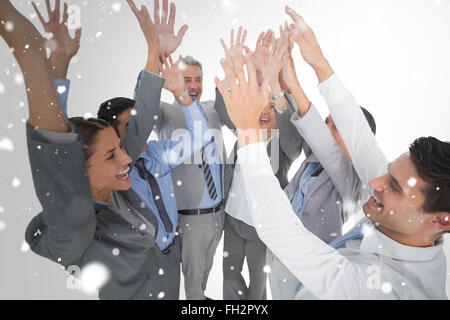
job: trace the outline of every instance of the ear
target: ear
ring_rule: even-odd
[[[435,226],[436,229],[444,231],[450,231],[450,213],[445,212],[441,212],[439,213],[433,213],[434,217],[433,217],[432,221]]]

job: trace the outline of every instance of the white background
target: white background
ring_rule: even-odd
[[[407,150],[408,144],[420,136],[433,136],[450,142],[450,130],[448,124],[450,117],[450,0],[306,0],[300,1],[216,0],[176,0],[177,14],[176,29],[186,22],[190,27],[177,53],[193,56],[204,63],[204,100],[214,99],[214,76],[222,77],[219,61],[223,54],[219,40],[222,36],[228,42],[230,29],[242,24],[249,29],[248,44],[253,49],[257,37],[262,30],[269,28],[275,29],[288,18],[284,13],[284,4],[288,4],[302,14],[315,31],[324,52],[336,71],[360,104],[371,111],[378,124],[377,138],[387,157],[393,159]],[[56,264],[21,249],[27,224],[41,209],[34,193],[27,155],[24,122],[28,115],[24,85],[20,81],[20,71],[4,42],[0,41],[0,145],[0,299],[65,299],[96,298],[66,288],[67,274]],[[132,96],[136,78],[146,61],[146,44],[137,23],[124,0],[110,1],[74,0],[70,2],[81,7],[83,28],[82,47],[70,67],[69,77],[72,81],[69,102],[69,115],[96,114],[99,104],[109,98],[117,96]],[[318,107],[322,115],[326,117],[326,108],[318,93],[316,77],[301,59],[296,48],[294,56],[301,81],[308,96]],[[222,243],[216,255],[206,294],[214,299],[222,299]],[[27,1],[11,1],[37,25],[40,25]],[[136,2],[147,3],[149,10],[153,11],[153,0]],[[121,9],[117,12],[112,9],[113,3],[121,3]],[[165,92],[162,99],[172,103],[173,98]],[[291,171],[291,177],[301,161],[302,156]],[[41,9],[45,12],[43,0],[38,0]],[[228,145],[232,144],[231,137],[226,134]],[[446,243],[446,253],[450,253],[450,246]],[[450,293],[449,283],[446,292]]]

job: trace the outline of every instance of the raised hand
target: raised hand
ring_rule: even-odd
[[[257,40],[256,46],[254,51],[252,51],[246,46],[243,47],[247,55],[251,58],[254,65],[257,71],[261,72],[262,66],[262,61],[270,55],[270,48],[272,41],[274,37],[274,32],[270,29],[266,32],[262,32],[259,36]]]
[[[180,54],[177,64],[174,64],[171,56],[169,56],[163,60],[163,63],[161,67],[161,72],[164,79],[165,79],[164,88],[169,91],[172,92],[175,97],[179,97],[186,91],[186,87],[183,74],[182,67],[183,63],[182,61],[182,57]],[[186,106],[192,104],[193,100],[188,94],[179,104]]]
[[[291,53],[294,44],[293,37],[290,37],[287,23],[286,21],[284,28],[280,25],[280,39],[278,39],[283,47],[286,57],[284,64],[281,70],[280,77],[281,88],[289,93],[293,91],[293,89],[297,87],[299,83],[295,69],[294,62]]]
[[[240,57],[240,61],[243,65],[245,62],[243,55],[243,52],[247,35],[247,29],[243,30],[243,28],[239,26],[237,37],[235,42],[234,37],[234,29],[231,30],[230,41],[230,45],[229,49],[222,38],[220,40],[224,50],[226,58],[227,59],[229,64],[232,64],[231,57],[236,56]]]
[[[188,25],[183,25],[175,36],[174,32],[174,28],[176,13],[176,7],[174,3],[170,3],[170,13],[168,6],[168,0],[163,0],[163,5],[161,17],[160,14],[159,0],[154,0],[154,13],[155,27],[159,35],[160,39],[160,57],[162,61],[165,57],[173,53],[179,46],[188,28]]]
[[[155,25],[151,19],[148,10],[144,4],[139,10],[136,6],[133,0],[127,0],[128,3],[132,11],[136,17],[140,25],[140,26],[148,45],[148,57],[146,69],[154,73],[159,73],[159,37],[157,29]]]
[[[321,49],[314,32],[306,23],[304,19],[288,6],[286,6],[286,12],[292,19],[295,22],[289,26],[290,34],[299,47],[303,58],[310,66],[314,68],[320,82],[326,79],[334,73],[324,56]]]
[[[239,142],[240,146],[250,143],[259,141],[260,137],[259,130],[260,128],[259,123],[261,113],[269,103],[268,80],[264,80],[259,91],[256,74],[256,70],[250,58],[245,58],[245,64],[248,76],[247,81],[244,71],[244,67],[237,56],[233,56],[231,60],[232,64],[228,61],[224,59],[221,60],[221,64],[226,76],[226,80],[230,87],[229,88],[221,81],[216,77],[215,79],[216,85],[224,99],[228,114],[233,123],[238,130],[240,140]],[[243,131],[254,130],[255,135],[253,140],[247,141]]]
[[[285,60],[285,56],[286,56],[283,44],[279,39],[272,38],[269,51],[267,55],[265,55],[260,58],[261,68],[262,77],[269,79],[269,83],[273,86],[274,84],[278,82],[280,72],[284,64]]]
[[[27,96],[29,109],[29,118],[28,123],[31,127],[49,131],[60,132],[68,132],[70,129],[66,119],[63,115],[53,83],[53,77],[50,66],[45,53],[44,39],[31,22],[19,12],[14,7],[8,0],[2,0],[0,3],[0,20],[7,21],[13,26],[13,30],[7,29],[5,25],[0,24],[0,35],[13,50],[14,55],[18,62],[23,73]]]
[[[71,36],[67,26],[68,16],[68,7],[67,3],[64,3],[63,13],[61,22],[60,7],[60,0],[55,0],[55,8],[52,12],[50,5],[50,0],[46,0],[46,4],[49,21],[47,23],[33,1],[32,4],[36,12],[39,19],[43,26],[46,33],[50,33],[52,37],[47,41],[46,46],[51,49],[50,64],[53,69],[54,77],[61,78],[66,78],[69,64],[72,57],[76,55],[80,47],[80,42],[82,29],[80,28],[75,31],[75,36],[73,39]]]

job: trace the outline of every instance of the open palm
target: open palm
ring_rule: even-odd
[[[163,6],[161,15],[160,16],[159,0],[154,0],[154,13],[155,27],[159,35],[160,41],[160,52],[162,57],[168,56],[174,52],[179,46],[188,28],[188,25],[183,25],[180,29],[175,37],[174,28],[176,12],[176,7],[174,3],[170,3],[170,13],[169,11],[168,0],[163,0]]]
[[[63,16],[60,22],[60,0],[55,0],[55,8],[53,12],[50,7],[50,1],[46,0],[46,4],[49,21],[46,22],[33,1],[32,4],[44,28],[46,33],[51,33],[52,37],[48,43],[49,48],[51,49],[52,55],[62,55],[70,59],[77,53],[80,47],[81,32],[81,28],[76,30],[74,39],[71,36],[67,26],[68,16],[68,7],[67,3],[64,3]]]

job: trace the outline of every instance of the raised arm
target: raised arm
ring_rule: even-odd
[[[227,91],[225,85],[216,78],[216,85],[224,96],[228,112],[240,133],[238,159],[241,167],[239,171],[243,178],[246,197],[249,209],[247,221],[252,221],[260,238],[291,272],[319,299],[355,299],[370,296],[370,290],[361,286],[358,280],[361,276],[354,264],[305,228],[294,212],[290,203],[275,177],[267,154],[265,145],[257,135],[254,139],[246,139],[245,130],[259,130],[259,117],[262,110],[261,106],[269,97],[267,90],[267,80],[263,82],[262,91],[258,90],[255,71],[250,61],[246,62],[249,80],[246,81],[243,68],[238,59],[233,59],[234,66],[229,66],[226,61],[222,63],[231,87],[231,92]],[[331,295],[337,291],[340,295]],[[238,78],[239,84],[235,84]]]
[[[49,62],[46,57],[46,53],[44,39],[31,22],[15,9],[9,0],[4,0],[0,2],[0,20],[5,21],[13,25],[13,30],[7,30],[5,24],[0,24],[0,34],[4,39],[13,51],[15,57],[21,68],[24,78],[25,85],[27,89],[27,96],[29,108],[29,118],[28,123],[31,127],[49,131],[60,132],[70,132],[68,123],[63,114],[53,83],[53,75]]]
[[[294,22],[290,27],[290,33],[299,47],[303,58],[314,70],[317,76],[321,93],[325,99],[330,110],[331,115],[351,157],[353,165],[358,173],[358,174],[365,186],[371,180],[386,173],[387,167],[387,160],[378,146],[374,135],[371,131],[369,126],[359,106],[351,94],[340,81],[334,72],[329,63],[323,54],[313,30],[307,25],[303,18],[290,8],[286,6],[286,13],[291,17]]]

